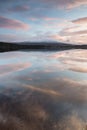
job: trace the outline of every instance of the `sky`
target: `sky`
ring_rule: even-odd
[[[87,44],[87,0],[0,0],[0,41],[13,42],[33,41],[54,41],[71,43],[76,44]]]

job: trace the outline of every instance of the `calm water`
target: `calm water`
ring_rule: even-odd
[[[85,50],[68,50],[70,51],[52,52],[21,52],[23,51],[11,52],[1,53],[0,56],[0,130],[87,130],[87,51]]]

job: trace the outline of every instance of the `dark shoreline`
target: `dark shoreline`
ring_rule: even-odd
[[[87,49],[87,45],[76,45],[61,43],[50,43],[52,44],[43,42],[41,43],[31,43],[33,44],[30,43],[26,44],[28,45],[24,44],[10,43],[0,42],[0,52],[14,51],[19,50],[32,50],[36,51],[40,50],[49,51],[58,50],[62,51],[62,50],[77,49]]]

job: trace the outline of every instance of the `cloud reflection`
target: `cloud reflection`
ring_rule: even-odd
[[[32,65],[29,63],[25,64],[27,63],[20,63],[18,64],[12,64],[8,65],[10,64],[5,65],[1,65],[0,68],[0,76],[3,76],[8,74],[11,73],[18,71],[20,71],[30,67]]]
[[[30,53],[32,52],[25,54],[24,52],[20,52],[25,55],[20,56],[20,54],[15,54],[15,52],[13,56],[14,58],[14,64],[12,58],[13,60],[12,55],[10,55],[6,56],[7,61],[10,61],[9,64],[6,64],[5,59],[5,54],[4,57],[3,62],[1,66],[0,67],[0,73],[6,76],[0,76],[0,128],[1,130],[5,130],[9,129],[10,130],[14,129],[19,130],[42,130],[40,129],[47,130],[82,130],[82,129],[86,130],[87,116],[87,82],[84,78],[80,80],[79,79],[77,75],[77,79],[75,73],[74,75],[74,79],[69,76],[72,75],[73,71],[77,73],[78,73],[75,69],[80,67],[82,68],[87,65],[87,60],[86,58],[87,54],[85,50],[84,51],[80,50],[76,50],[70,51],[72,50],[68,51],[59,52],[45,53],[41,52],[35,53],[37,52]],[[20,64],[19,61],[17,64],[17,60],[21,59],[21,60]],[[71,72],[71,68],[76,68],[73,70]],[[14,72],[19,72],[15,75]],[[9,73],[11,74],[7,75],[5,75]],[[26,60],[26,58],[28,59],[30,60]]]
[[[48,82],[48,89],[43,83],[44,88],[38,88],[36,85],[35,87],[28,85],[26,87],[26,81],[24,85],[23,85],[21,81],[20,87],[16,86],[15,86],[14,90],[13,88],[3,90],[1,94],[0,95],[0,111],[1,115],[0,122],[0,128],[6,129],[5,128],[5,127],[10,129],[14,128],[18,130],[27,130],[30,128],[34,130],[41,130],[42,127],[44,129],[42,130],[48,129],[55,130],[59,129],[60,130],[68,130],[66,129],[75,130],[79,130],[83,128],[86,128],[86,124],[87,114],[86,110],[87,106],[85,104],[87,100],[87,98],[80,96],[79,93],[79,92],[83,93],[82,90],[82,89],[84,86],[79,87],[79,85],[81,85],[74,81],[72,81],[69,79],[64,79],[54,80],[54,79]],[[57,93],[62,93],[62,96],[57,95]],[[55,93],[52,92],[55,91]],[[55,81],[55,86],[54,84]],[[56,92],[56,97],[55,95]],[[78,96],[78,101],[77,99]],[[80,114],[83,113],[82,115]],[[73,96],[74,94],[74,98]],[[84,101],[85,99],[85,103]],[[80,108],[79,106],[80,104]]]
[[[52,56],[51,54],[51,58],[54,58],[60,60],[61,63],[64,68],[77,72],[87,73],[87,51],[85,50],[75,50],[77,51],[74,50],[72,51],[67,51],[53,54]]]

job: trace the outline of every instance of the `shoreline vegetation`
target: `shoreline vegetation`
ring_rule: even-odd
[[[19,50],[43,50],[47,51],[50,50],[48,51],[55,50],[61,50],[76,49],[87,49],[87,45],[76,45],[63,43],[57,42],[50,42],[52,43],[48,42],[31,42],[23,43],[25,42],[21,43],[14,43],[0,42],[0,52],[14,51]]]

